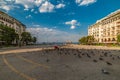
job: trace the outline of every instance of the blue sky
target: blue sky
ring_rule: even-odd
[[[75,42],[78,41],[79,38],[87,35],[87,30],[88,26],[93,24],[94,23],[98,20],[115,11],[119,9],[120,9],[120,0],[0,0],[0,10],[4,11],[5,12],[19,20],[24,24],[27,26],[27,31],[32,32],[30,33],[38,38],[38,42],[48,42],[46,41],[53,42],[57,42],[55,41],[62,42],[67,41],[67,40]]]

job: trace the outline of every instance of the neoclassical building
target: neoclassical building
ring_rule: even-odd
[[[20,35],[23,31],[24,32],[26,28],[26,26],[19,21],[5,13],[1,11],[0,12],[0,24],[2,24],[12,28],[16,30],[14,31]]]
[[[95,40],[95,42],[102,43],[116,43],[117,41],[117,35],[120,34],[120,9],[112,13],[101,19],[96,21],[96,23],[88,27],[88,35],[90,36],[94,36]]]

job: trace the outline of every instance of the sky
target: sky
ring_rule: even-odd
[[[27,28],[27,31],[31,33],[33,36],[37,37],[37,41],[38,43],[43,42],[65,42],[67,41],[78,42],[79,38],[84,37],[82,36],[87,36],[88,32],[88,27],[93,24],[98,20],[119,9],[120,9],[120,0],[0,0],[0,10],[3,11],[13,17],[25,24]]]

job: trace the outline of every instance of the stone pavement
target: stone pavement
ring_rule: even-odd
[[[58,50],[52,49],[48,49],[40,50],[44,48],[29,48],[31,49],[26,48],[28,49],[22,49],[7,51],[1,54],[0,57],[0,80],[119,80],[120,78],[120,58],[119,60],[120,53],[119,55],[120,51],[118,50],[114,50],[88,49],[78,49],[66,48],[56,49]],[[101,70],[103,70],[103,69],[109,72],[111,74],[103,74]],[[108,62],[112,64],[113,65],[108,65]],[[118,55],[113,55],[116,54]]]

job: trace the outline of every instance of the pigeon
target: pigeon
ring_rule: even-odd
[[[109,56],[112,57],[112,55]]]
[[[97,62],[98,61],[94,59],[93,62]]]
[[[109,62],[105,62],[107,63],[106,64],[111,65],[113,64]]]
[[[84,55],[84,53],[81,54]]]
[[[75,53],[74,55],[76,55]]]
[[[120,59],[120,56],[118,56],[118,59]]]
[[[46,62],[49,62],[51,60],[47,59]]]
[[[100,57],[99,60],[103,60],[104,59]]]
[[[103,74],[110,74],[107,70],[103,69],[101,70]]]
[[[108,55],[107,51],[105,54],[104,52],[104,56],[107,57],[107,53]]]
[[[114,60],[116,58],[113,57],[112,59]]]
[[[78,54],[78,57],[81,58],[80,54]]]
[[[91,56],[87,54],[87,57],[91,58]]]

